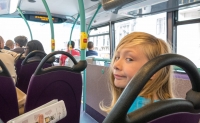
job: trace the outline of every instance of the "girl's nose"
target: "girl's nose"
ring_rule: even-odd
[[[121,70],[122,68],[122,62],[119,58],[117,61],[115,61],[113,66],[115,70]]]

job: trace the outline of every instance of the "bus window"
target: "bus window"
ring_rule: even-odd
[[[0,18],[0,26],[1,30],[0,31],[1,37],[2,35],[5,40],[11,39],[12,41],[16,36],[21,35],[23,35],[27,37],[29,41],[31,40],[30,36],[29,31],[22,18]],[[29,24],[32,32],[33,38],[34,39],[41,41],[44,47],[44,49],[47,54],[51,52],[51,33],[50,26],[49,24],[36,22],[28,21]],[[56,45],[55,50],[62,50],[66,51],[67,45],[65,45],[65,42],[68,42],[71,30],[72,24],[68,23],[63,23],[59,24],[54,24],[54,29]],[[75,48],[80,49],[79,46],[80,30],[80,25],[76,25],[73,32],[72,36],[72,40],[74,40],[76,44],[75,47]]]
[[[115,23],[115,47],[116,47],[121,39],[121,38],[130,33],[134,31],[137,31],[146,32],[153,35],[166,41],[166,12],[163,13],[154,15],[152,15],[140,18],[134,19],[129,20],[117,23]]]
[[[196,7],[194,7],[181,10],[178,11],[178,20],[181,21],[195,19],[200,18],[200,11],[199,13],[200,7],[198,6]]]
[[[102,58],[110,59],[110,46],[109,31],[109,26],[104,26],[106,27],[101,27],[96,29],[92,29],[90,33],[89,41],[92,41],[94,44],[94,50],[98,52],[98,56]]]
[[[200,25],[199,21],[196,21],[196,23],[190,23],[182,24],[177,26],[177,54],[183,55],[184,56],[191,60],[199,69],[200,67],[200,55],[198,55],[200,51]],[[200,12],[199,14],[200,6],[197,7],[189,8],[181,10],[179,10],[178,14],[178,18],[179,22],[184,21],[195,19],[196,19],[200,18]]]
[[[200,49],[200,23],[197,23],[193,24],[181,25],[177,26],[177,54],[183,55],[184,56],[191,60],[199,69],[200,67],[200,53],[199,55]],[[193,31],[188,31],[188,30],[192,30]]]

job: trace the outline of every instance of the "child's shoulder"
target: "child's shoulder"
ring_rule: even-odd
[[[128,113],[132,112],[142,107],[147,103],[150,101],[150,100],[141,96],[138,96],[133,103],[129,109]]]

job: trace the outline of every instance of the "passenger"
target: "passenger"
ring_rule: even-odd
[[[4,49],[9,50],[15,49],[14,48],[14,42],[11,40],[7,40],[5,45],[4,48]]]
[[[142,32],[134,32],[125,36],[119,43],[115,51],[114,56],[111,62],[110,73],[110,80],[112,100],[111,104],[109,106],[105,106],[102,101],[101,103],[100,101],[100,108],[104,111],[108,113],[110,112],[121,94],[128,83],[131,79],[145,63],[154,58],[158,56],[166,53],[170,53],[171,51],[168,44],[164,41],[149,34]],[[171,85],[171,78],[172,70],[170,66],[167,66],[158,71],[156,74],[154,74],[142,90],[130,108],[128,112],[129,113],[149,103],[153,103],[154,101],[163,100],[167,99],[172,98]]]
[[[71,51],[72,56],[80,56],[80,52],[74,49],[75,43],[74,41],[71,41],[71,48],[70,45],[70,40],[67,45],[67,51],[65,52],[70,52]],[[67,57],[68,56],[62,55],[61,56],[59,61],[60,65],[61,66],[65,66],[65,61]]]
[[[16,83],[17,75],[16,76],[15,65],[14,67],[15,60],[13,56],[4,52],[1,51],[4,47],[4,39],[0,36],[0,60],[3,62],[10,74],[13,79],[13,82]],[[0,72],[2,70],[0,67]]]
[[[93,44],[94,46],[93,42],[88,42],[88,46],[87,44],[88,51],[86,51],[86,57],[91,56],[98,56],[98,54],[95,50],[94,52],[94,48]]]
[[[27,43],[27,37],[23,36],[18,36],[14,38],[15,43],[15,47],[17,47],[11,51],[13,51],[17,53],[23,53],[24,51],[23,47],[25,47]]]
[[[43,51],[45,53],[43,46],[41,42],[37,40],[32,40],[30,41],[29,41],[24,49],[25,50],[25,54],[24,52],[25,56],[26,56],[31,52],[35,50]],[[29,61],[41,61],[41,58],[42,60],[45,56],[46,55],[42,53],[39,53],[35,54],[36,55],[30,57],[28,60]],[[55,58],[50,60],[53,60],[51,61],[52,63],[55,59]]]

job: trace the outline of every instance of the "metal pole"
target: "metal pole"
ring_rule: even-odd
[[[33,40],[32,33],[32,32],[28,23],[22,12],[20,8],[18,7],[17,9],[21,16],[24,20],[29,30],[30,36],[31,36],[31,40]]]
[[[85,25],[86,25],[85,20],[85,12],[83,0],[78,0],[79,6],[80,15],[81,25],[81,33],[80,42],[81,56],[81,60],[85,60],[86,55],[87,41],[87,37],[88,37],[86,32]],[[83,109],[85,112],[86,108],[86,70],[84,70],[83,79],[84,86],[83,91]]]
[[[91,20],[88,26],[87,32],[89,35],[90,28],[92,23],[98,12],[102,6],[100,2],[98,6],[98,7]]]
[[[71,46],[71,39],[74,27],[76,24],[76,23],[80,16],[80,15],[79,13],[76,19],[73,24],[70,35],[70,40],[69,38],[70,44]]]
[[[50,25],[51,31],[51,47],[52,53],[55,49],[55,44],[54,33],[54,29],[52,17],[48,6],[46,2],[46,0],[42,0],[43,3],[45,7],[48,17]]]
[[[71,53],[72,48],[71,43],[71,39],[74,27],[76,24],[76,23],[80,16],[80,15],[79,13],[76,19],[73,24],[70,35],[69,44],[70,47],[69,50],[70,55]]]

